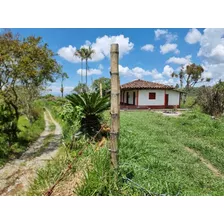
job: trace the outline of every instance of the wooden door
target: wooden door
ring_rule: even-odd
[[[127,92],[126,95],[126,104],[130,103],[128,102],[129,96],[129,92]]]
[[[165,94],[165,108],[169,107],[168,106],[169,95],[167,94]]]
[[[133,105],[135,105],[135,99],[136,97],[135,92],[133,92]]]

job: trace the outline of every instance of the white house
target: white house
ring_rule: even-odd
[[[174,87],[157,83],[141,80],[140,79],[121,85],[120,96],[121,108],[132,108],[147,109],[145,108],[160,109],[169,108],[180,107],[180,92],[176,90],[175,89]]]

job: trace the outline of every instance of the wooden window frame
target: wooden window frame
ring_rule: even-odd
[[[156,92],[149,92],[149,100],[156,100]]]

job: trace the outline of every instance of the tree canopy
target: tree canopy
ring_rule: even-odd
[[[7,106],[12,115],[9,116],[14,116],[18,122],[20,111],[29,111],[33,101],[40,95],[41,90],[47,83],[55,81],[58,76],[62,73],[62,67],[59,65],[54,57],[55,55],[53,51],[49,49],[47,44],[43,42],[41,37],[30,36],[23,38],[18,34],[14,34],[9,29],[0,34],[0,97]],[[23,109],[28,107],[29,109]]]

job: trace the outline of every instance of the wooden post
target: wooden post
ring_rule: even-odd
[[[101,82],[99,86],[100,88],[100,93],[101,99],[103,95],[102,92],[102,84]]]
[[[119,65],[118,61],[119,57],[119,45],[117,44],[112,44],[110,53],[111,55],[111,121],[110,144],[111,150],[110,148],[111,156],[111,161],[112,165],[115,169],[118,168],[118,143],[120,124],[120,118],[119,120],[120,114],[120,89],[119,70],[118,65]]]

